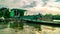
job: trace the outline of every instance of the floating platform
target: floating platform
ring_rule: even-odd
[[[60,22],[50,21],[45,21],[39,20],[27,19],[22,19],[28,23],[40,24],[43,25],[55,26],[56,26],[60,27]]]

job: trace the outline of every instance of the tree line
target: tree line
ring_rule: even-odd
[[[0,7],[0,17],[2,17],[2,16],[6,18],[10,17],[9,13],[10,15],[9,8],[2,7],[1,9]],[[59,20],[60,19],[60,15],[59,14],[55,15],[49,14],[44,14],[46,15],[38,14],[42,16],[40,17],[44,17],[54,19],[58,19]],[[22,11],[21,9],[20,11]]]

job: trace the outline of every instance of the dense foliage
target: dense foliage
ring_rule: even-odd
[[[0,8],[0,17],[5,17],[5,18],[9,17],[9,9],[7,8],[2,7],[4,8]]]

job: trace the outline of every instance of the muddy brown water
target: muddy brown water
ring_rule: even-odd
[[[10,22],[7,24],[0,24],[0,34],[60,34],[60,27],[54,27],[45,25],[41,25],[28,23],[23,23],[22,26],[14,28],[10,28]],[[23,27],[23,29],[21,29],[19,28]],[[19,23],[18,26],[20,25]],[[41,30],[40,31],[40,29],[41,29]]]

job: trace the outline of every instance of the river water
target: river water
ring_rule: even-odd
[[[25,23],[25,21],[22,25],[22,23],[18,24],[18,26],[21,25],[23,26],[12,28],[10,26],[10,22],[7,24],[0,24],[0,34],[60,34],[60,27],[55,27],[44,25],[35,24],[29,23]]]

